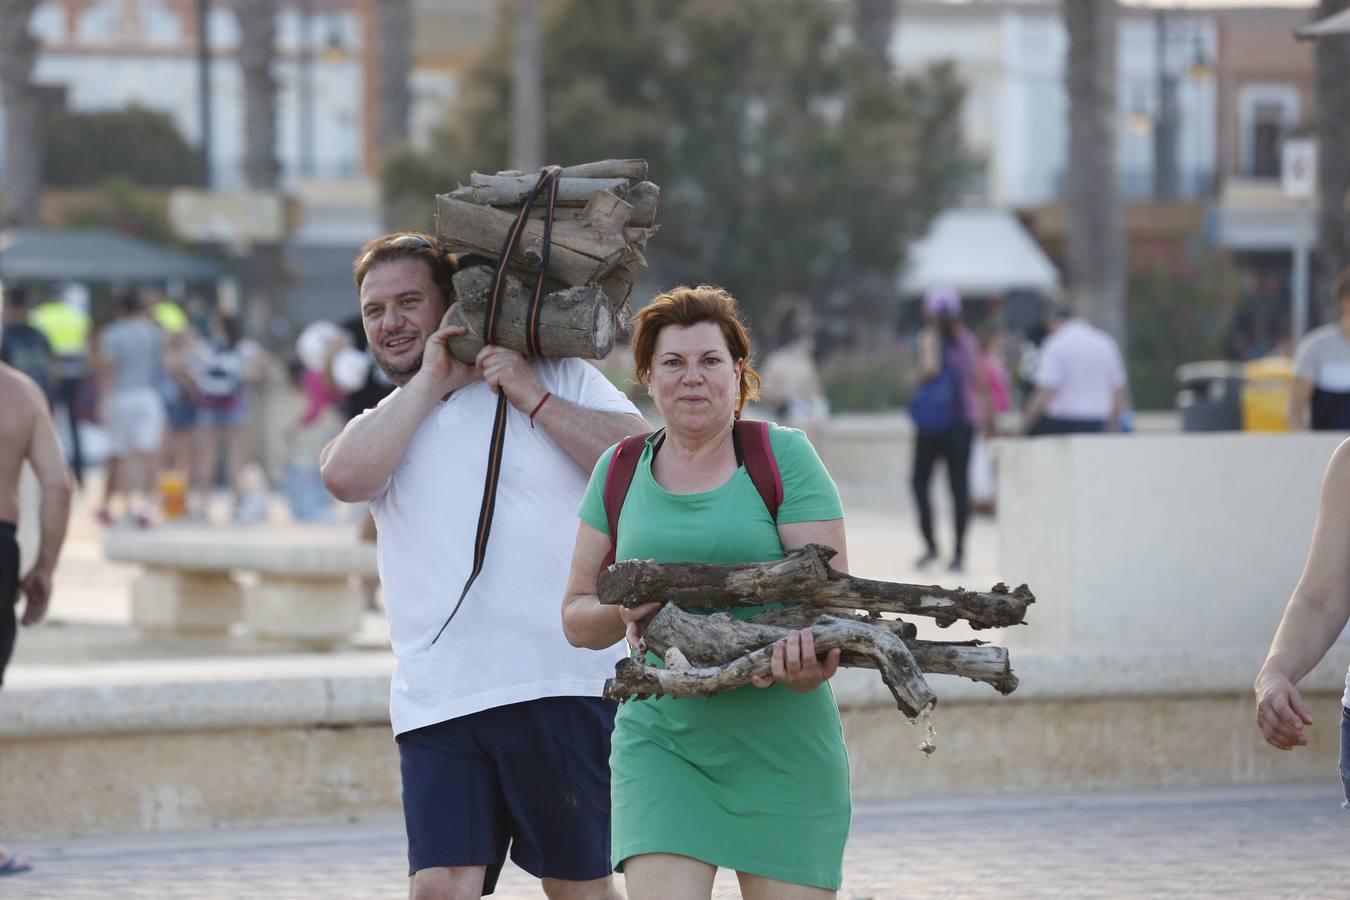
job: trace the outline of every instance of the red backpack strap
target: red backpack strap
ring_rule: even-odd
[[[772,519],[776,522],[778,511],[783,499],[783,483],[770,442],[769,433],[769,423],[764,421],[738,420],[734,426],[741,444],[745,468],[769,512]]]
[[[610,550],[601,565],[601,572],[614,562],[617,546],[617,534],[619,517],[628,491],[637,468],[648,434],[628,436],[619,443],[611,457],[604,484],[604,504],[611,542]]]

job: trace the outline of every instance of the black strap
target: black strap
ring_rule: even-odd
[[[527,356],[537,356],[539,351],[539,314],[547,280],[551,231],[561,167],[548,166],[541,170],[538,181],[528,196],[506,237],[493,275],[485,317],[484,340],[486,344],[495,344],[501,295],[505,287],[508,259],[516,251],[534,205],[542,193],[547,190],[547,204],[543,227],[543,244],[538,278],[527,311]],[[499,391],[491,438],[483,495],[476,529],[472,570],[453,609],[433,639],[432,644],[436,642],[459,610],[484,565],[494,512],[503,453],[509,402],[504,391]]]

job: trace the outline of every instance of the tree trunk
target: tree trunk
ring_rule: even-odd
[[[1070,129],[1065,195],[1068,241],[1068,282],[1075,310],[1126,345],[1125,286],[1125,247],[1116,173],[1116,0],[1063,0],[1064,19],[1070,40],[1066,73]]]
[[[603,359],[612,349],[615,332],[615,313],[601,289],[595,286],[576,286],[541,297],[540,322],[540,355],[546,357],[578,357],[588,359]],[[483,335],[492,271],[485,267],[473,267],[454,274],[454,283],[459,305],[458,315],[451,324],[464,324],[470,331],[466,336],[451,339],[448,346],[455,358],[471,364],[484,345]],[[527,284],[509,276],[500,303],[496,344],[523,353],[527,352],[527,314],[534,283]]]
[[[250,189],[274,193],[279,187],[280,165],[277,155],[277,84],[273,70],[275,58],[276,8],[272,0],[235,0],[234,6],[240,34],[238,55],[244,90],[245,179]],[[272,324],[282,305],[284,294],[284,266],[282,245],[278,243],[255,244],[250,248],[248,265],[249,281],[245,294],[248,299],[244,320],[246,332],[265,345],[271,346]]]
[[[545,120],[542,47],[540,32],[538,0],[514,0],[508,5],[513,17],[511,104],[511,156],[513,168],[525,173],[538,172],[545,162]]]
[[[1027,607],[1036,600],[1025,584],[1012,591],[1001,583],[986,593],[930,586],[876,581],[843,574],[828,568],[827,561],[836,554],[832,548],[810,544],[774,562],[727,565],[692,563],[661,564],[629,559],[612,565],[598,577],[597,594],[601,603],[633,607],[642,603],[670,601],[686,609],[722,609],[757,606],[776,602],[864,610],[872,614],[891,612],[931,617],[944,628],[961,618],[977,629],[1007,627],[1023,623]]]
[[[887,75],[894,72],[889,51],[894,38],[897,0],[853,0],[853,18],[855,39],[874,66]]]
[[[1317,39],[1316,65],[1319,208],[1318,213],[1318,290],[1315,295],[1320,301],[1332,303],[1332,319],[1337,315],[1333,298],[1328,297],[1330,286],[1337,274],[1350,265],[1350,222],[1346,208],[1350,186],[1350,119],[1346,116],[1350,107],[1350,35],[1331,35]],[[1350,8],[1350,0],[1321,0],[1317,15],[1320,19]]]
[[[29,31],[30,18],[40,0],[0,0],[0,96],[5,110],[5,162],[3,192],[3,203],[0,207],[0,226],[37,226],[40,222],[41,163],[39,149],[40,141],[37,100],[31,78],[38,43]]]

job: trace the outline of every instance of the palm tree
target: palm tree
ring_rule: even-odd
[[[1070,42],[1065,76],[1069,102],[1070,133],[1066,187],[1068,284],[1075,309],[1125,345],[1125,248],[1116,172],[1116,0],[1063,0],[1063,14]]]
[[[234,0],[234,9],[239,24],[240,40],[238,55],[244,89],[245,175],[248,186],[257,191],[275,192],[279,186],[280,166],[277,156],[277,85],[273,70],[275,60],[276,6],[273,0]],[[270,343],[272,321],[281,305],[284,269],[281,243],[254,243],[249,253],[247,330],[255,337]]]
[[[29,20],[40,0],[0,0],[0,96],[5,110],[5,188],[0,209],[0,225],[35,225],[39,222],[41,173],[38,143],[38,106],[31,78],[38,43],[29,32]]]
[[[409,139],[409,122],[411,101],[410,76],[412,61],[412,35],[413,21],[411,0],[383,0],[378,6],[378,55],[379,73],[378,146],[383,159],[405,147]]]
[[[1316,50],[1317,130],[1319,146],[1318,161],[1318,189],[1320,196],[1318,219],[1318,273],[1323,297],[1337,274],[1350,264],[1350,229],[1345,206],[1350,188],[1350,122],[1345,115],[1350,106],[1350,35],[1328,35],[1318,39]],[[1350,0],[1321,0],[1316,18],[1321,19],[1350,8]]]
[[[898,0],[853,0],[853,28],[857,42],[880,69],[889,74],[892,70],[889,49],[893,39]]]
[[[544,98],[538,0],[515,0],[507,8],[513,19],[512,37],[511,138],[511,152],[512,168],[526,172],[535,171],[543,165],[546,150],[544,136]]]

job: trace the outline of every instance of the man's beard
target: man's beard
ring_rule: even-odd
[[[382,353],[376,352],[372,345],[372,354],[376,363],[393,384],[403,386],[419,372],[422,365],[422,354],[417,352],[406,364],[396,365],[387,360]]]

